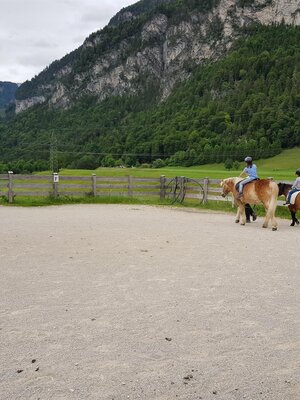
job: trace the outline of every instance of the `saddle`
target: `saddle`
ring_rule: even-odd
[[[236,191],[238,192],[239,190],[239,185],[242,181],[246,179],[246,178],[238,182],[235,186]],[[260,180],[260,178],[256,178],[246,184],[245,186],[249,184],[250,183],[254,182],[258,180]]]
[[[293,193],[291,197],[290,204],[293,205],[295,204],[297,196],[300,194],[300,190],[297,190],[299,191]]]

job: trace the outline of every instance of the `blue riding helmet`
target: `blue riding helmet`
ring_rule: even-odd
[[[250,156],[246,157],[244,161],[247,163],[249,163],[253,161],[252,157],[248,157]]]
[[[300,175],[300,168],[298,168],[295,173],[296,175]]]

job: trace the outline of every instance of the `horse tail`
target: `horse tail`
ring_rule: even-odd
[[[271,193],[270,197],[269,210],[272,210],[274,213],[275,215],[275,211],[277,207],[277,200],[279,193],[279,188],[277,184],[274,181],[270,181],[269,185]]]
[[[275,218],[275,214],[277,206],[277,200],[279,192],[279,188],[277,184],[275,182],[271,181],[270,181],[269,185],[270,191],[270,199],[267,211],[266,218],[266,224],[268,224],[269,220],[272,220],[272,226],[273,230],[277,230],[277,223]]]

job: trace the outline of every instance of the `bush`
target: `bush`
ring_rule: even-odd
[[[75,161],[76,168],[83,169],[94,169],[98,167],[98,161],[91,155],[85,155],[82,157],[77,161]]]
[[[233,168],[233,160],[231,159],[226,159],[225,163],[224,164],[225,169],[230,170]]]
[[[232,165],[232,169],[235,170],[239,170],[240,168],[240,163],[238,161],[234,161]]]
[[[106,167],[114,167],[116,163],[115,159],[110,155],[108,155],[104,157],[101,162],[101,166]]]
[[[152,165],[148,163],[143,163],[142,165],[141,163],[141,168],[152,168]]]
[[[154,159],[152,166],[153,164],[153,168],[161,168],[165,167],[166,164],[164,160],[160,159],[156,159],[155,161]]]

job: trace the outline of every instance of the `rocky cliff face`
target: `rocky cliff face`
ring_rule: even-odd
[[[132,12],[130,8],[124,9],[110,25],[108,30],[104,30],[92,35],[85,42],[76,55],[56,69],[51,80],[46,84],[41,83],[41,79],[30,83],[32,89],[30,96],[21,96],[16,103],[16,112],[23,111],[37,103],[47,103],[53,107],[66,108],[83,95],[94,95],[101,101],[109,96],[141,93],[147,87],[155,86],[158,90],[160,99],[166,98],[177,83],[188,78],[193,67],[209,60],[215,60],[222,57],[241,33],[241,28],[256,23],[266,24],[281,23],[300,25],[300,0],[217,0],[209,11],[201,11],[196,7],[179,20],[163,12],[160,8],[149,14],[139,14]],[[141,23],[136,25],[134,34],[120,35],[115,39],[117,29],[123,24],[137,23]],[[82,68],[78,68],[78,58],[83,59],[85,55],[87,62]]]

